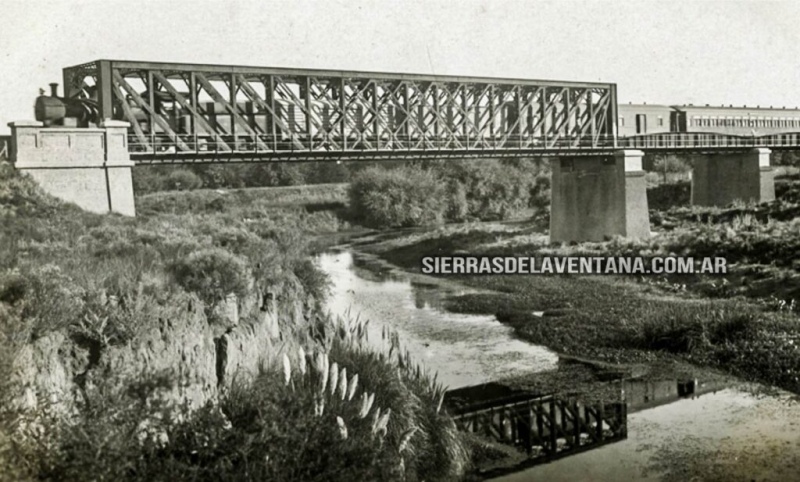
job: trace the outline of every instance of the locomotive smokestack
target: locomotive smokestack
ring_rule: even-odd
[[[49,86],[50,86],[51,96],[54,97],[58,97],[58,83],[50,83]]]

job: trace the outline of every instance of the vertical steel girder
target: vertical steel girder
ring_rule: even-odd
[[[440,151],[482,150],[528,150],[567,148],[603,148],[616,146],[616,88],[614,84],[580,83],[348,72],[153,63],[102,60],[64,69],[64,96],[96,98],[102,117],[129,121],[132,149],[149,152],[236,151],[258,152],[435,150]]]

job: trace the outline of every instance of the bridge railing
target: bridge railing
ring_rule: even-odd
[[[660,150],[689,150],[701,148],[721,149],[728,148],[783,147],[800,147],[800,133],[780,133],[757,136],[744,136],[720,133],[700,132],[669,132],[623,137],[618,138],[618,147],[629,149]]]
[[[132,154],[151,154],[156,157],[177,154],[211,154],[242,153],[257,154],[280,153],[363,151],[490,151],[503,150],[536,151],[588,150],[613,149],[615,141],[611,135],[593,139],[583,138],[535,138],[516,136],[495,137],[485,136],[476,138],[468,136],[437,138],[414,136],[403,136],[379,137],[364,135],[355,135],[343,140],[338,137],[322,135],[310,137],[302,135],[280,136],[263,135],[246,137],[221,136],[217,138],[197,138],[190,136],[180,137],[180,141],[166,136],[157,136],[145,143],[141,142],[133,134],[129,138],[129,148]]]
[[[160,134],[143,143],[134,135],[129,135],[129,149],[133,158],[147,159],[151,162],[167,162],[172,158],[223,158],[227,156],[245,155],[254,159],[276,155],[309,153],[316,156],[348,152],[386,154],[392,152],[434,155],[438,153],[470,153],[474,155],[485,152],[489,155],[502,152],[549,155],[608,152],[618,149],[635,149],[649,151],[679,151],[733,149],[764,148],[800,148],[800,133],[784,133],[759,136],[747,136],[702,132],[663,133],[624,137],[603,136],[592,138],[505,136],[454,136],[442,138],[423,136],[379,136],[360,134],[344,138],[327,134],[320,134],[310,137],[304,134],[243,136],[218,135],[214,137],[179,135],[172,137]]]

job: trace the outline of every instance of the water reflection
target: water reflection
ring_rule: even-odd
[[[779,481],[800,480],[800,404],[787,402],[787,394],[757,396],[747,389],[693,379],[627,380],[621,383],[628,408],[627,439],[496,479],[507,482],[536,480],[559,481],[595,481],[774,480]],[[333,292],[327,308],[336,314],[353,313],[370,320],[370,342],[378,349],[386,349],[380,334],[386,328],[397,331],[404,347],[427,366],[439,372],[439,379],[452,388],[475,385],[535,371],[543,372],[557,368],[558,357],[548,350],[514,339],[510,328],[498,323],[493,316],[471,316],[448,313],[442,309],[449,296],[469,292],[441,285],[435,280],[412,283],[404,274],[366,257],[354,257],[349,251],[322,254],[319,258],[320,265],[333,279]]]
[[[800,463],[800,407],[787,393],[774,393],[770,396],[755,395],[753,386],[729,386],[726,381],[673,380],[626,380],[623,385],[628,406],[628,439],[563,459],[493,479],[499,482],[519,482],[531,480],[563,481],[588,480],[601,482],[623,480],[638,481],[770,480],[779,481],[797,480]]]
[[[730,385],[730,381],[702,381],[695,379],[644,380],[634,380],[623,381],[625,396],[630,412],[648,409],[683,399],[695,399],[704,394],[713,393]]]

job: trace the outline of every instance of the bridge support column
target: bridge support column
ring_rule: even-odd
[[[11,123],[11,160],[15,168],[27,173],[48,193],[67,202],[71,202],[88,211],[99,213],[114,212],[129,216],[135,216],[135,210],[131,171],[133,165],[127,149],[127,122],[107,120],[98,128],[43,127],[40,122],[24,121]]]
[[[703,206],[725,206],[737,200],[748,202],[768,202],[775,199],[774,180],[774,171],[770,164],[770,150],[765,148],[755,148],[747,152],[739,153],[726,153],[692,156],[693,171],[692,175],[691,204]]]
[[[551,189],[550,242],[591,241],[601,241],[617,235],[630,238],[646,238],[650,236],[649,214],[646,193],[645,173],[642,169],[643,152],[636,150],[621,150],[610,156],[595,156],[554,159],[551,164],[552,176]]]

